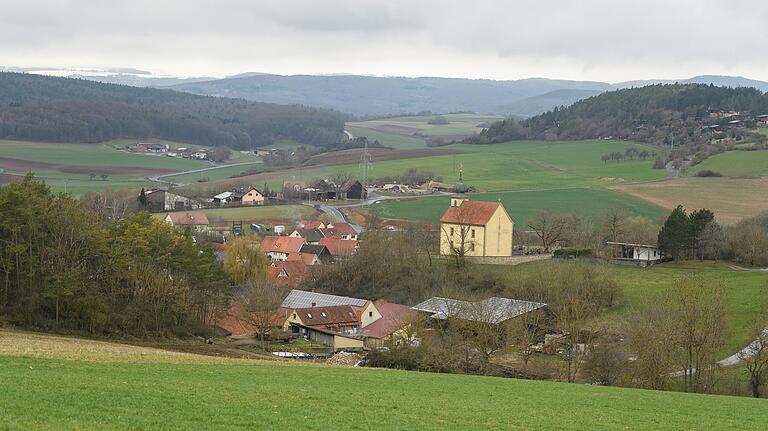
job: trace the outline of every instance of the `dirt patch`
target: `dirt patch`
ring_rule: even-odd
[[[610,187],[610,189],[624,192],[670,210],[678,205],[682,205],[689,210],[704,208],[712,210],[720,223],[727,224],[735,223],[744,218],[755,216],[759,213],[768,209],[768,177],[748,179],[720,178],[695,178],[691,177],[652,183],[623,185]]]
[[[4,157],[0,157],[0,167],[9,171],[20,172],[56,172],[87,175],[91,173],[98,175],[104,174],[109,175],[146,176],[165,174],[177,172],[172,170],[157,168],[131,167],[103,166],[97,166],[93,167],[89,166],[71,165],[37,162]]]

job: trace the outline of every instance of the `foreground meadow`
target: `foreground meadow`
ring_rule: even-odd
[[[288,425],[303,429],[700,429],[762,429],[768,418],[766,400],[615,388],[497,378],[313,365],[211,358],[159,361],[155,350],[148,361],[139,356],[127,361],[117,360],[132,348],[118,345],[124,352],[95,358],[76,354],[78,344],[75,340],[70,351],[58,349],[53,353],[41,353],[33,347],[5,348],[0,356],[1,405],[0,421],[5,429],[284,429]],[[92,351],[115,349],[110,342],[87,347]],[[4,345],[15,338],[0,331]]]

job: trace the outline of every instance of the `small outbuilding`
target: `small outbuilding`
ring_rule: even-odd
[[[634,262],[644,266],[651,265],[662,261],[664,257],[658,246],[654,245],[625,243],[621,242],[606,242],[611,248],[611,253],[610,258],[615,261]]]

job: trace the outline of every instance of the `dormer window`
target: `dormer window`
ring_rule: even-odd
[[[321,312],[322,317],[327,317],[326,313],[325,312]]]
[[[307,313],[308,318],[312,319],[310,318],[312,318],[312,314],[311,313]]]

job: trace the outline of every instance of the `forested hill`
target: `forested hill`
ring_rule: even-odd
[[[568,107],[553,110],[519,122],[508,120],[495,123],[478,135],[469,140],[474,143],[490,143],[521,139],[549,139],[568,140],[611,137],[661,144],[668,143],[673,136],[676,143],[703,143],[710,139],[702,126],[722,122],[720,118],[710,118],[709,113],[713,111],[731,111],[748,112],[754,115],[768,113],[768,96],[755,88],[731,88],[697,84],[660,84],[637,88],[631,88],[608,92],[579,101]]]
[[[321,109],[253,102],[237,99],[221,98],[195,95],[168,90],[130,87],[76,79],[49,77],[17,73],[0,73],[0,139],[31,140],[53,142],[97,142],[120,138],[156,138],[209,146],[226,145],[236,149],[245,149],[270,144],[279,139],[291,139],[302,143],[325,147],[334,146],[343,134],[344,118],[340,113]]]

